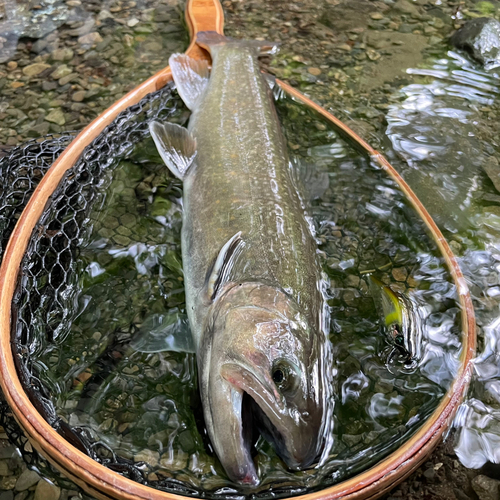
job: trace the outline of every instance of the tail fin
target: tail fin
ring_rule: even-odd
[[[253,40],[239,40],[230,38],[213,31],[203,31],[197,33],[196,43],[201,47],[213,54],[213,49],[229,44],[244,47],[253,47],[257,49],[260,54],[276,54],[279,44],[280,43],[267,41]]]

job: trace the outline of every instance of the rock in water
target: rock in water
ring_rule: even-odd
[[[42,480],[38,482],[35,492],[34,500],[59,500],[61,492],[59,487],[46,481],[47,480]]]
[[[472,481],[472,486],[474,490],[478,496],[480,500],[498,500],[500,493],[499,487],[500,485],[500,481],[495,480],[483,475],[477,475]]]
[[[26,469],[18,478],[15,486],[15,490],[19,492],[26,490],[38,483],[40,477],[34,470]]]
[[[482,63],[486,69],[491,69],[500,66],[500,22],[494,19],[485,17],[472,20],[469,21],[451,37],[451,42],[455,47],[469,51],[475,59]]]

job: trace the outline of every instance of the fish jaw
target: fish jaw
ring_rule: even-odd
[[[221,374],[223,378],[238,390],[248,395],[251,399],[249,405],[262,433],[273,445],[277,452],[290,469],[301,470],[308,467],[317,459],[321,446],[318,434],[319,430],[315,428],[309,418],[293,408],[288,408],[283,398],[275,388],[272,379],[266,380],[262,373],[257,373],[250,367],[235,363],[227,363],[221,367]]]
[[[248,487],[256,487],[259,483],[259,477],[251,455],[252,435],[251,417],[249,414],[250,408],[244,404],[244,391],[219,376],[213,376],[209,383],[208,400],[204,406],[205,419],[213,447],[227,474],[232,481]],[[212,431],[217,428],[216,434]]]

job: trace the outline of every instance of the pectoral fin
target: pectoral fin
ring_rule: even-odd
[[[240,231],[227,241],[220,251],[210,272],[207,277],[206,290],[209,300],[214,300],[218,292],[224,284],[229,278],[234,264],[244,245]]]
[[[155,143],[159,153],[167,166],[174,175],[180,179],[183,180],[196,155],[196,140],[187,129],[176,124],[170,123],[161,124],[155,121],[149,124],[150,133]]]
[[[210,74],[208,64],[205,60],[196,60],[184,54],[173,54],[169,59],[169,63],[174,81],[177,87],[178,92],[183,101],[190,110],[194,110],[198,106],[208,84]]]

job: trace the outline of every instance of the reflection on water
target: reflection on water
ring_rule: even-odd
[[[336,483],[371,466],[407,440],[434,410],[455,377],[460,349],[460,315],[455,289],[434,242],[428,238],[423,224],[390,177],[340,139],[330,125],[298,103],[282,96],[277,107],[297,168],[313,196],[310,205],[324,270],[331,282],[327,292],[332,321],[330,336],[335,352],[335,380],[331,380],[337,397],[332,434],[333,446],[321,467],[298,472],[290,471],[261,437],[255,444],[255,459],[262,482],[261,495],[284,490],[294,494]],[[58,300],[72,316],[69,330],[59,332],[52,342],[36,337],[32,359],[44,384],[50,388],[58,414],[74,428],[83,429],[103,459],[126,460],[153,487],[170,488],[175,481],[195,492],[206,489],[213,495],[240,491],[228,481],[207,440],[199,402],[195,356],[181,349],[175,335],[187,335],[180,243],[182,185],[168,175],[149,138],[137,144],[125,159],[107,157],[107,165],[114,165],[113,178],[102,199],[90,214],[88,227],[70,283],[71,293],[58,289]],[[413,301],[421,322],[420,361],[413,367],[401,360],[390,359],[395,344],[385,331],[368,284],[371,275]],[[137,345],[142,331],[153,329],[153,340],[167,331],[175,348],[156,352],[158,346]],[[186,120],[185,114],[177,112],[176,120]]]
[[[390,106],[387,115],[387,134],[395,151],[405,159],[407,165],[402,167],[404,177],[439,224],[451,232],[467,228],[470,220],[477,211],[477,203],[480,198],[477,193],[481,183],[481,167],[487,155],[477,135],[480,105],[491,105],[500,91],[498,77],[477,70],[465,59],[451,51],[447,57],[436,61],[430,69],[409,69],[407,73],[424,78],[424,83],[416,83],[403,87],[400,92],[401,102]]]
[[[494,130],[487,123],[487,113],[498,109],[499,75],[494,71],[481,71],[468,60],[453,52],[448,52],[447,57],[434,61],[430,69],[409,69],[408,73],[415,76],[416,82],[401,89],[399,102],[390,107],[387,117],[388,124],[387,135],[391,141],[393,149],[405,159],[406,164],[401,165],[405,177],[432,214],[446,231],[455,251],[461,256],[460,263],[473,295],[479,335],[483,346],[474,362],[474,373],[468,399],[461,407],[455,421],[457,431],[456,453],[465,466],[478,469],[487,462],[500,463],[498,448],[500,440],[500,241],[498,177],[500,173],[497,160],[499,149]]]

